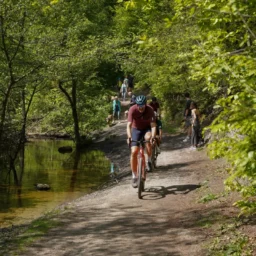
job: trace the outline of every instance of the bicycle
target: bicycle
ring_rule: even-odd
[[[138,194],[138,198],[141,199],[142,197],[141,193],[144,192],[145,188],[146,172],[146,166],[144,150],[145,146],[145,143],[149,143],[151,141],[142,139],[139,141],[132,140],[131,142],[135,142],[139,144],[138,162],[137,165],[137,176]]]

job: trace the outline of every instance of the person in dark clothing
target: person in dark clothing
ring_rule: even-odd
[[[160,154],[160,152],[161,154],[160,145],[162,141],[162,121],[160,119],[159,113],[158,115],[155,111],[156,121],[156,139],[157,153]]]
[[[132,92],[134,87],[134,78],[131,74],[129,75],[128,75],[127,79],[128,77],[128,92]]]
[[[130,107],[136,104],[136,95],[132,95],[129,105],[130,105]]]
[[[191,122],[192,131],[191,142],[191,148],[194,149],[199,146],[200,134],[201,129],[200,124],[200,113],[198,109],[197,104],[195,102],[191,102],[190,109],[191,107],[191,117],[192,115]]]
[[[192,133],[191,126],[191,111],[190,106],[191,102],[192,102],[190,98],[190,94],[189,93],[185,93],[186,101],[186,103],[184,111],[185,128],[185,129],[187,132],[187,137],[182,141],[184,142],[188,142],[191,138],[191,131]]]
[[[134,95],[132,95],[129,105],[129,109],[125,111],[124,116],[125,114],[125,118],[127,118],[130,107],[136,104],[136,96]]]

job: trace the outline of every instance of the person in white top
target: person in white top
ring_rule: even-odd
[[[121,92],[123,101],[125,101],[126,97],[127,90],[127,86],[124,81],[121,87],[120,92]]]

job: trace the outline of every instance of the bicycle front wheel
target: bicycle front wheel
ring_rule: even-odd
[[[141,199],[142,197],[142,193],[144,190],[144,182],[142,178],[142,174],[143,162],[141,156],[138,160],[138,182],[137,180],[138,184],[138,198]]]

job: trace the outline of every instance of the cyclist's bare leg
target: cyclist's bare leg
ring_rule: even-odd
[[[159,148],[160,146],[160,142],[159,137],[160,136],[156,135],[156,144]]]
[[[150,159],[152,154],[152,148],[151,143],[146,143],[146,152],[148,156],[148,159]],[[150,140],[151,138],[151,132],[147,132],[144,137],[146,141]]]
[[[137,156],[139,151],[139,147],[138,146],[135,146],[131,147],[131,156],[130,160],[131,168],[133,173],[133,177],[137,177]]]

